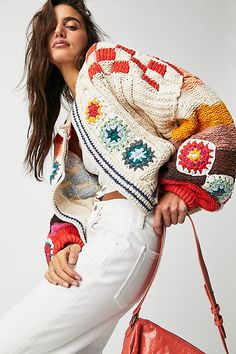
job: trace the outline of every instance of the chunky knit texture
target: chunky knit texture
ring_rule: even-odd
[[[149,212],[158,201],[159,191],[170,191],[178,195],[186,202],[191,214],[204,209],[210,211],[220,210],[232,195],[235,180],[236,162],[236,131],[233,119],[225,105],[217,95],[201,79],[185,70],[157,57],[142,53],[119,44],[99,42],[92,45],[86,55],[86,59],[76,81],[76,97],[72,106],[71,113],[65,123],[60,126],[54,141],[53,169],[50,181],[53,186],[53,200],[57,217],[76,226],[82,239],[86,242],[86,222],[90,214],[96,192],[99,188],[95,180],[91,180],[91,174],[76,187],[78,191],[85,186],[91,191],[84,198],[78,193],[66,194],[66,190],[72,190],[72,184],[68,185],[68,176],[65,170],[65,163],[68,156],[68,144],[72,124],[81,143],[93,158],[97,168],[106,173],[112,186],[131,200],[145,213]],[[77,174],[84,173],[82,161],[77,164]]]
[[[47,263],[49,264],[53,257],[61,250],[69,244],[79,244],[81,248],[81,250],[84,244],[79,235],[77,228],[73,225],[69,223],[64,222],[58,218],[58,222],[53,223],[50,228],[50,231],[47,237],[44,247],[45,254]]]

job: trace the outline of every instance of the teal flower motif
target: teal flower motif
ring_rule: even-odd
[[[234,181],[232,176],[224,175],[218,175],[214,174],[212,175],[208,175],[206,180],[203,186],[202,187],[206,190],[213,196],[217,199],[219,203],[224,204],[230,197],[232,193],[233,189]]]
[[[53,164],[52,168],[52,172],[50,176],[50,183],[52,183],[52,181],[55,177],[58,171],[61,164],[56,160]]]
[[[155,158],[154,151],[151,150],[151,148],[147,146],[148,145],[142,141],[144,140],[135,140],[130,146],[126,148],[122,155],[123,155],[123,158],[125,165],[129,165],[129,168],[134,168],[135,171],[139,168],[143,170],[145,166],[148,166],[150,162],[154,162],[153,161],[154,156]]]
[[[115,118],[110,118],[101,128],[99,136],[102,143],[103,143],[111,150],[117,150],[119,151],[124,145],[127,141],[128,135],[128,126],[121,121],[123,120],[118,120],[116,116]]]

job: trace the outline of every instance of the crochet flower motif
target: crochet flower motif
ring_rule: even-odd
[[[139,168],[143,169],[144,166],[148,166],[149,162],[153,162],[153,158],[155,157],[154,153],[151,149],[151,148],[147,146],[148,145],[142,141],[144,140],[135,140],[130,146],[126,148],[122,155],[123,155],[123,158],[125,165],[129,165],[129,169],[134,168],[135,171]]]
[[[116,116],[115,118],[111,118],[107,120],[107,121],[101,128],[99,136],[102,143],[103,143],[111,150],[118,150],[118,151],[123,147],[127,140],[128,134],[128,126],[121,121],[123,120],[118,120]]]
[[[231,196],[233,189],[234,181],[233,176],[212,174],[213,175],[208,175],[204,184],[202,187],[206,190],[218,200],[220,204],[224,204]]]
[[[93,98],[95,99],[90,100],[86,108],[86,118],[90,124],[92,123],[96,123],[100,118],[102,114],[102,107],[100,102],[97,98]]]
[[[177,155],[176,166],[179,171],[186,174],[199,176],[207,174],[211,169],[215,159],[215,152],[216,148],[214,144],[206,140],[198,139],[188,139],[179,147]]]
[[[55,177],[58,171],[61,164],[56,160],[53,164],[52,168],[52,172],[50,176],[50,183],[52,183],[52,181]]]

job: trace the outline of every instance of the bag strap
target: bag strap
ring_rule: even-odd
[[[193,221],[187,212],[188,219],[189,218],[192,225],[196,243],[199,261],[204,281],[204,288],[211,305],[211,311],[214,316],[214,323],[218,328],[223,345],[226,353],[229,354],[226,343],[225,339],[226,335],[223,325],[223,317],[219,314],[220,308],[219,304],[217,304],[211,284],[209,276],[207,269],[202,253],[199,240],[197,234]],[[166,234],[166,227],[163,227],[163,234],[161,238],[161,243],[158,260],[157,259],[156,267],[154,271],[150,282],[142,298],[137,306],[134,310],[131,319],[129,323],[131,328],[133,326],[137,319],[139,315],[140,310],[144,300],[150,288],[155,276],[160,263],[161,257],[163,253],[162,251],[164,246]]]

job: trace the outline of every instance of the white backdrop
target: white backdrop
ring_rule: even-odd
[[[31,176],[27,175],[23,168],[23,162],[26,146],[26,134],[28,125],[27,102],[24,92],[14,89],[22,76],[25,45],[25,33],[28,23],[35,12],[44,3],[40,0],[23,0],[17,4],[11,1],[0,0],[1,19],[0,23],[1,43],[0,69],[1,79],[0,85],[1,103],[0,107],[1,127],[1,232],[0,274],[1,288],[0,316],[4,313],[42,280],[47,268],[43,247],[49,228],[49,221],[52,214],[50,186],[48,182],[50,167],[47,160],[44,183],[39,183]],[[117,1],[101,0],[88,0],[87,3],[96,21],[112,40],[170,61],[196,74],[212,87],[224,101],[235,118],[236,111],[235,104],[236,80],[236,28],[235,24],[236,4],[234,0],[183,0],[175,1],[145,0],[121,0]],[[183,225],[171,226],[168,230],[163,258],[158,273],[142,308],[141,315],[150,319],[183,337],[210,354],[224,353],[203,287],[203,282],[197,259],[194,238],[190,224],[187,219]],[[235,268],[236,262],[235,217],[236,213],[235,193],[222,211],[213,213],[203,211],[193,216],[211,278],[217,301],[221,306],[230,352],[236,352],[235,300],[236,296]],[[131,315],[130,310],[119,322],[104,352],[106,354],[119,354],[125,330]]]

